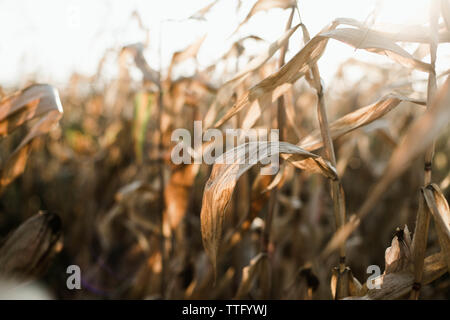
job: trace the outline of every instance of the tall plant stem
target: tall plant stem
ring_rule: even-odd
[[[261,251],[263,252],[270,253],[270,234],[272,227],[272,223],[275,213],[277,205],[277,198],[278,188],[274,188],[271,192],[269,200],[269,205],[265,223],[265,227],[262,235],[261,244]],[[284,97],[282,96],[277,99],[277,126],[279,130],[279,137],[283,142],[286,137],[286,118],[284,101]],[[264,291],[264,298],[269,298],[271,289],[271,269],[270,260],[266,265],[267,267],[266,273],[267,277]],[[281,49],[278,64],[280,68],[285,64],[285,57],[289,42],[287,41],[285,45]],[[292,9],[286,25],[286,30],[291,29],[295,8],[294,6]],[[280,165],[282,160],[280,156],[279,161]]]
[[[320,75],[317,63],[313,63],[310,68],[312,77],[311,81],[312,85],[316,90],[318,99],[317,109],[319,125],[324,147],[325,157],[331,164],[334,167],[336,167],[336,160],[333,143],[329,130],[329,126],[327,116],[326,109]],[[346,218],[343,187],[342,189],[339,179],[331,181],[331,195],[333,202],[333,208],[336,224],[336,229],[338,229],[344,225]],[[339,271],[344,272],[346,264],[346,257],[345,242],[340,246]],[[304,42],[306,43],[310,40],[310,36],[305,26],[302,23],[302,27]],[[300,12],[298,9],[298,13],[300,16]]]
[[[414,269],[414,281],[413,288],[411,292],[410,299],[415,300],[419,298],[423,274],[424,261],[425,257],[428,235],[430,220],[430,213],[424,201],[424,197],[420,193],[419,204],[419,208],[417,213],[416,222],[412,244],[412,249]],[[440,4],[435,0],[430,3],[430,61],[432,72],[429,72],[427,92],[427,108],[431,108],[431,103],[434,97],[437,88],[435,68],[437,47],[438,41],[437,36],[439,13],[438,9]],[[426,151],[424,162],[424,186],[431,184],[432,162],[435,146],[434,141]]]

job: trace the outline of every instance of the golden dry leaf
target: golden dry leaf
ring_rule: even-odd
[[[275,142],[258,142],[253,143],[246,143],[230,150],[217,159],[213,167],[210,177],[206,183],[203,195],[201,214],[201,228],[203,244],[215,271],[217,266],[217,256],[221,242],[226,210],[231,198],[237,181],[242,174],[247,171],[258,162],[262,162],[268,159],[268,157],[279,154],[295,154],[297,160],[313,157],[318,159],[318,156],[308,152],[294,145],[284,142],[279,142],[277,149]]]
[[[442,253],[446,261],[448,270],[450,273],[450,211],[448,203],[445,197],[439,188],[436,184],[431,184],[426,187],[422,189],[423,195],[430,211],[434,219],[438,235]]]
[[[61,233],[61,220],[56,214],[41,212],[22,223],[14,232],[13,232],[0,249],[0,275],[17,278],[22,281],[34,277],[38,277],[45,271],[54,255],[62,249],[62,242],[60,241]]]
[[[22,141],[17,148],[13,151],[0,171],[0,192],[24,171],[26,164],[31,143],[33,139],[50,131],[60,118],[61,114],[57,111],[51,111],[36,123]]]
[[[411,252],[411,238],[410,233],[407,226],[405,225],[404,229],[397,228],[396,234],[391,243],[391,246],[386,249],[385,254],[385,273],[393,273],[402,271],[408,269],[410,266],[412,261],[411,260],[412,253]]]
[[[61,114],[63,111],[58,92],[54,87],[44,84],[37,84],[28,87],[11,96],[7,97],[0,101],[0,137],[6,136],[18,127],[28,121],[41,116],[53,110],[58,110]]]
[[[285,154],[281,156],[286,160],[289,161],[292,165],[299,169],[304,170],[311,173],[318,173],[332,180],[338,180],[338,175],[336,170],[329,161],[326,160],[321,157],[313,158],[302,159],[295,156]]]
[[[26,122],[35,118],[42,117],[31,128],[25,137],[8,158],[0,172],[0,192],[19,175],[22,173],[25,167],[31,142],[37,137],[46,133],[52,129],[62,116],[63,111],[57,90],[51,86],[38,84],[30,86],[11,97],[4,99],[0,104],[0,136],[4,136]]]

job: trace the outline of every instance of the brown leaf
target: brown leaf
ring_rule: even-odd
[[[6,161],[0,173],[0,192],[19,175],[24,171],[27,160],[30,144],[35,138],[44,134],[51,130],[61,117],[63,111],[57,90],[49,85],[34,85],[25,89],[11,97],[4,99],[0,104],[0,136],[9,134],[13,130],[26,122],[35,118],[42,117],[31,128],[27,134]]]
[[[4,99],[0,103],[0,137],[6,136],[14,130],[26,122],[35,118],[37,118],[53,110],[58,110],[61,114],[63,111],[58,92],[54,87],[44,84],[37,84],[28,87],[13,95]]]
[[[436,184],[431,184],[426,187],[422,189],[423,195],[430,211],[434,219],[442,252],[447,264],[448,271],[450,272],[450,211],[448,203],[446,199],[439,188]]]
[[[214,270],[216,270],[217,264],[217,255],[220,247],[226,210],[229,204],[237,181],[241,175],[257,163],[250,163],[249,159],[255,159],[260,162],[272,155],[272,146],[274,146],[274,142],[262,143],[246,143],[228,151],[217,160],[213,167],[210,177],[206,183],[203,195],[201,214],[201,227],[203,243],[206,251],[213,265]],[[317,158],[317,156],[291,144],[284,142],[279,142],[279,153],[294,154],[302,159],[312,157]],[[221,159],[223,163],[218,163]]]
[[[404,229],[397,228],[396,234],[391,243],[391,246],[386,249],[385,254],[385,273],[391,273],[403,271],[409,267],[411,263],[411,238],[410,233],[406,225],[405,225]]]

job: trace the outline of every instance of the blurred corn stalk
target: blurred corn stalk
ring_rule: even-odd
[[[388,29],[346,18],[337,18],[311,38],[305,25],[297,21],[295,1],[257,0],[238,29],[262,11],[278,9],[290,14],[285,29],[273,43],[266,43],[260,36],[235,33],[232,45],[214,64],[201,70],[196,56],[207,42],[203,36],[173,55],[168,70],[156,67],[145,56],[145,50],[151,45],[145,20],[133,13],[145,35],[143,42],[108,51],[99,65],[99,73],[92,78],[73,74],[69,90],[62,95],[66,112],[60,141],[50,141],[31,172],[26,172],[20,186],[24,196],[39,195],[48,207],[57,209],[74,222],[65,234],[67,255],[83,267],[83,297],[128,298],[231,298],[340,299],[345,297],[371,299],[404,298],[414,287],[415,279],[422,270],[422,284],[438,279],[448,270],[448,170],[448,144],[441,135],[448,123],[448,82],[442,81],[447,74],[436,74],[434,62],[424,60],[437,43],[449,42],[448,3],[443,0],[440,13],[444,20],[436,26],[398,26]],[[280,171],[273,177],[258,174],[259,164],[244,166],[237,161],[229,165],[173,164],[170,160],[172,130],[186,127],[192,134],[194,121],[203,119],[203,130],[213,127],[223,129],[278,128],[283,132]],[[331,40],[387,57],[386,65],[348,59],[328,85],[323,83],[316,64],[324,54],[334,54],[326,48]],[[396,227],[411,223],[416,206],[437,226],[429,229],[428,239],[420,229],[410,235],[407,228],[399,229],[392,240],[392,234]],[[415,161],[436,139],[436,168],[433,172],[435,185],[422,179],[423,165]],[[367,265],[384,262],[386,266],[383,274],[375,281],[382,289],[370,289],[364,281]],[[101,83],[101,66],[111,57],[118,58],[118,79]],[[434,297],[445,297],[446,281],[443,277],[431,286],[422,294]],[[301,49],[286,63],[283,56],[302,29]],[[242,161],[256,153],[243,139],[234,148]],[[195,63],[195,74],[176,78],[178,68],[187,61]],[[218,1],[213,1],[190,18],[205,19]],[[250,56],[245,49],[251,41],[265,47],[258,54]],[[215,143],[208,141],[191,153],[210,152]],[[137,67],[142,74],[142,81],[133,83],[131,69]],[[363,74],[357,81],[349,80],[354,68],[360,68]],[[30,211],[23,203],[10,199],[19,208]],[[415,193],[420,187],[420,203],[414,202]],[[429,241],[427,253],[421,245],[424,239]],[[59,199],[68,193],[74,196],[64,202]],[[431,89],[426,92],[419,87],[427,82]],[[428,78],[424,81],[415,79],[415,73]],[[40,183],[45,183],[47,192],[40,192]],[[54,243],[47,235],[41,243]],[[417,228],[428,228],[427,224],[417,223]]]
[[[13,95],[5,98],[0,103],[0,136],[5,137],[21,126],[30,123],[28,131],[19,144],[3,163],[0,173],[0,192],[4,191],[7,186],[24,172],[33,141],[37,138],[49,132],[58,122],[62,115],[63,111],[58,91],[50,85],[37,84],[28,87]],[[10,235],[0,248],[0,278],[10,281],[8,285],[0,285],[2,291],[9,286],[13,287],[25,281],[38,278],[43,275],[55,254],[62,249],[61,232],[61,220],[56,214],[40,212],[23,223]],[[5,291],[1,294],[6,296]]]

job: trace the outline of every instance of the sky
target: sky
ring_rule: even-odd
[[[203,35],[207,35],[198,55],[200,67],[206,67],[227,51],[233,42],[244,36],[253,34],[261,37],[268,42],[257,44],[248,40],[246,49],[249,54],[256,53],[278,38],[283,32],[289,14],[288,10],[274,9],[256,14],[236,34],[232,34],[239,22],[243,20],[256,0],[243,0],[240,10],[236,12],[237,0],[220,0],[206,16],[206,21],[188,20],[189,16],[209,4],[212,0],[94,0],[0,0],[0,86],[7,87],[19,86],[31,79],[64,87],[73,71],[87,76],[95,74],[99,61],[108,49],[117,50],[124,45],[145,41],[145,32],[140,28],[136,19],[131,16],[134,11],[138,12],[145,26],[150,32],[149,45],[144,54],[153,68],[166,70],[173,52],[182,49]],[[428,0],[298,0],[302,20],[312,36],[338,17],[354,18],[364,22],[377,7],[377,23],[424,24],[428,19]],[[326,81],[331,78],[340,63],[350,57],[377,60],[384,64],[388,59],[358,50],[332,40],[320,62],[322,76]],[[287,58],[291,57],[302,47],[301,33],[299,29],[293,36]],[[105,71],[107,76],[113,77],[117,71],[116,64],[112,63]],[[193,71],[188,62],[179,72],[182,76]],[[299,19],[295,14],[294,23],[298,23]]]

